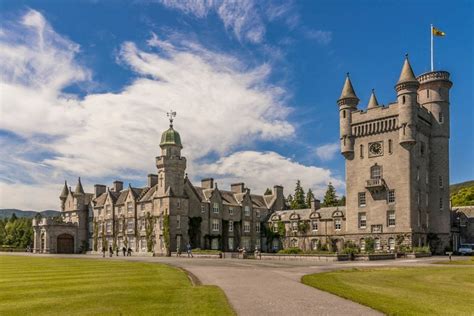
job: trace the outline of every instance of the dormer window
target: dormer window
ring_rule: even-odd
[[[219,213],[219,204],[216,202],[214,202],[213,205],[213,213]]]
[[[245,206],[244,209],[244,215],[246,216],[250,216],[250,208],[249,206]]]

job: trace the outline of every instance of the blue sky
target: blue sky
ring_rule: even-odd
[[[159,135],[167,126],[165,111],[171,107],[177,110],[176,127],[182,134],[190,177],[196,184],[203,176],[214,176],[222,188],[234,181],[242,180],[257,192],[278,183],[286,186],[286,195],[293,189],[295,180],[301,179],[305,188],[310,187],[320,195],[330,180],[342,195],[344,188],[344,160],[338,152],[338,114],[336,102],[341,90],[345,74],[349,71],[363,109],[368,101],[371,89],[375,88],[379,102],[387,104],[395,100],[394,85],[397,81],[405,53],[409,54],[411,63],[417,75],[429,70],[430,22],[448,34],[435,40],[435,69],[450,71],[454,85],[451,92],[451,183],[474,179],[473,112],[473,4],[469,1],[254,1],[195,1],[189,2],[155,1],[2,1],[1,8],[1,61],[2,101],[0,135],[1,148],[0,169],[0,206],[37,209],[57,208],[57,196],[64,178],[73,186],[77,176],[81,176],[87,190],[95,183],[109,184],[118,177],[137,186],[143,185],[146,173],[155,171],[153,157],[158,154]],[[35,197],[26,203],[21,191]]]

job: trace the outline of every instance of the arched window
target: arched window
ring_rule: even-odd
[[[379,251],[380,249],[381,251],[381,243],[379,238],[375,238],[375,250]]]
[[[388,240],[388,244],[389,248],[390,251],[394,251],[395,249],[395,242],[394,238],[390,237]]]
[[[404,95],[402,98],[402,104],[405,104],[405,100],[406,100]]]
[[[382,178],[382,171],[381,166],[380,166],[376,164],[375,165],[371,167],[370,171],[371,177],[371,179],[378,179]]]

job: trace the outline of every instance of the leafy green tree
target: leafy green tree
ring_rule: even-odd
[[[270,188],[266,188],[264,195],[272,195],[272,190]]]
[[[465,206],[474,205],[474,186],[469,186],[471,187],[466,187],[462,188],[458,191],[457,192],[452,194],[451,197],[452,206]]]
[[[306,195],[306,207],[311,207],[311,201],[315,198],[313,193],[311,189],[309,188]]]
[[[297,180],[296,186],[295,188],[294,197],[291,205],[291,209],[302,209],[307,208],[305,194],[300,182],[300,180]]]
[[[331,182],[329,182],[327,190],[324,197],[323,204],[326,207],[337,206],[339,202],[337,198],[336,191],[334,187]]]
[[[338,205],[341,206],[345,206],[346,204],[346,197],[344,194],[341,199],[338,200]]]

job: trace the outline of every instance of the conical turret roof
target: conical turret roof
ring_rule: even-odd
[[[372,91],[370,99],[368,105],[368,109],[379,107],[378,101],[375,95],[375,92],[373,88]]]
[[[405,59],[400,76],[398,81],[397,84],[408,82],[418,82],[415,76],[412,68],[409,61],[408,56],[407,54],[405,57]]]
[[[358,98],[355,93],[354,89],[349,76],[349,73],[347,73],[346,78],[341,95],[339,99],[339,100],[347,98],[353,98],[358,99]]]
[[[79,176],[78,180],[74,193],[74,194],[78,195],[79,194],[84,194],[84,192],[81,182],[80,178]]]
[[[60,195],[60,199],[66,199],[69,193],[69,190],[67,185],[67,181],[66,180],[64,186]]]

